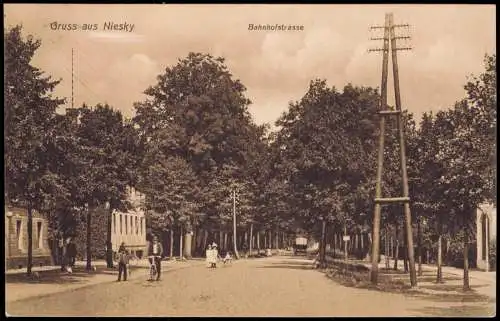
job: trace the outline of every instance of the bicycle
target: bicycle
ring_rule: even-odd
[[[148,256],[148,259],[151,259],[150,269],[149,274],[150,276],[149,281],[153,281],[155,278],[157,274],[156,259],[160,260],[160,265],[161,263],[161,257],[156,255],[152,255],[154,256]]]

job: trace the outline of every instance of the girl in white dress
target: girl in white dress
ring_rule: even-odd
[[[217,244],[213,244],[212,247],[212,267],[215,268],[216,268],[217,261],[219,256],[218,253]]]
[[[208,267],[212,267],[212,245],[209,244],[206,251],[206,259],[207,265]]]

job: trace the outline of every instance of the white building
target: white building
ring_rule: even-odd
[[[488,254],[491,241],[496,240],[496,209],[494,205],[490,204],[483,204],[477,209],[476,216],[476,226],[477,230],[476,233],[477,255],[476,262],[478,268],[483,269],[487,271],[489,270],[489,263]]]
[[[131,253],[141,257],[144,255],[146,248],[146,224],[144,206],[145,195],[137,191],[133,188],[129,188],[129,200],[132,204],[132,209],[125,213],[117,211],[113,211],[112,232],[112,243],[113,251],[117,251],[121,243],[125,242],[126,247]]]

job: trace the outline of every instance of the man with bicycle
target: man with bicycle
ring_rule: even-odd
[[[149,242],[147,250],[147,254],[149,262],[152,266],[154,264],[156,268],[156,280],[157,282],[160,278],[161,272],[161,260],[163,253],[163,248],[156,235],[154,235],[153,238],[152,242]]]

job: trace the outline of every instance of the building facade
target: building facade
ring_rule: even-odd
[[[9,206],[5,206],[5,246],[6,268],[24,268],[27,266],[28,254],[28,219],[27,210],[23,208]],[[37,212],[33,211],[32,239],[33,259],[33,266],[48,265],[52,265],[52,258],[48,240],[48,222]]]
[[[145,195],[139,192],[133,188],[129,188],[129,200],[132,205],[132,209],[127,212],[113,211],[112,216],[112,243],[113,251],[117,252],[121,243],[124,242],[129,251],[140,258],[145,255],[146,245],[146,224],[145,213],[143,209],[143,205],[145,200]]]
[[[496,215],[497,211],[495,206],[491,204],[483,204],[477,209],[476,214],[476,233],[477,255],[476,262],[478,268],[484,270],[489,271],[490,265],[488,253],[490,252],[490,247],[492,242],[496,242],[496,219],[497,219]]]

